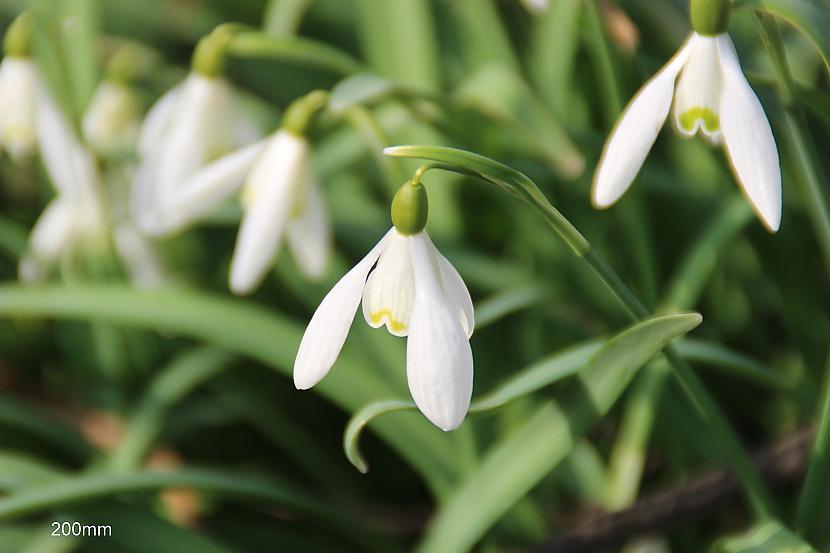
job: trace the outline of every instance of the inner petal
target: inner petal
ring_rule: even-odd
[[[414,281],[409,238],[393,231],[390,235],[386,246],[379,259],[375,268],[368,277],[364,291],[362,303],[364,317],[367,323],[375,329],[385,325],[390,333],[396,336],[407,336],[414,297]]]
[[[678,130],[686,136],[694,136],[700,129],[704,136],[714,143],[719,143],[721,134],[719,114],[722,79],[717,49],[717,38],[700,36],[679,78],[675,98],[675,120]]]

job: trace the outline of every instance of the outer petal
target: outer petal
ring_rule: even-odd
[[[143,156],[149,155],[150,152],[156,149],[160,146],[165,131],[172,119],[176,109],[178,100],[185,84],[181,83],[160,97],[152,106],[145,117],[140,130],[138,142],[139,153]]]
[[[64,199],[58,198],[49,203],[38,219],[33,228],[29,239],[31,251],[34,257],[44,262],[52,262],[56,260],[72,239],[74,233],[76,214],[71,202]]]
[[[464,419],[471,399],[473,382],[473,360],[470,345],[457,313],[443,291],[434,248],[423,233],[410,237],[415,277],[416,296],[412,312],[407,348],[407,373],[410,392],[415,402],[424,415],[434,424],[446,431],[456,428]]]
[[[426,232],[424,233],[434,250],[438,263],[440,271],[442,286],[450,300],[455,302],[459,312],[461,323],[469,339],[472,335],[475,327],[474,309],[472,300],[466,285],[458,272],[452,264],[435,248]]]
[[[649,81],[640,90],[629,103],[620,118],[606,143],[595,173],[592,194],[592,203],[598,208],[608,207],[617,201],[632,183],[643,163],[668,115],[671,105],[676,77],[687,59],[695,43],[696,35],[693,34],[669,62]]]
[[[31,60],[11,57],[5,57],[0,64],[0,144],[7,149],[14,160],[18,161],[28,156],[34,150],[36,141],[35,118],[38,76],[36,67]]]
[[[320,279],[324,277],[328,268],[331,252],[331,232],[325,204],[319,187],[314,179],[310,179],[305,188],[305,197],[300,215],[291,220],[287,229],[287,241],[299,268],[305,275],[312,279]]]
[[[294,382],[297,389],[309,389],[324,378],[335,362],[344,343],[361,299],[366,279],[386,244],[391,229],[367,255],[340,280],[325,297],[315,312],[303,336],[294,365]]]
[[[168,199],[163,202],[158,208],[161,212],[160,220],[150,230],[152,234],[165,234],[177,231],[209,212],[221,202],[240,187],[245,176],[249,172],[263,152],[268,141],[260,141],[225,156],[208,165],[184,182],[180,190],[173,191]]]
[[[760,102],[748,83],[742,71],[731,40],[726,34],[718,37],[718,48],[724,82],[721,104],[721,123],[725,145],[735,176],[756,212],[770,231],[775,232],[780,228],[782,202],[781,177],[778,154],[771,128]]]
[[[82,146],[69,124],[44,85],[39,86],[36,124],[38,139],[43,160],[50,177],[55,186],[64,197],[92,209],[96,210],[100,209],[98,195],[99,175],[92,155]]]
[[[308,144],[305,140],[280,130],[273,138],[253,169],[244,191],[243,202],[247,208],[241,224],[231,265],[230,286],[235,294],[249,293],[257,286],[276,258],[283,233],[287,225],[297,192],[309,176],[310,165]]]

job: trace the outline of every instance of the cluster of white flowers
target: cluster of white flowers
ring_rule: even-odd
[[[135,147],[139,157],[128,199],[116,211],[113,240],[137,281],[159,281],[148,237],[165,237],[181,231],[239,191],[243,212],[229,274],[230,289],[239,295],[253,292],[273,265],[284,237],[301,272],[313,280],[325,277],[330,258],[331,229],[323,195],[313,175],[311,145],[305,134],[313,115],[327,106],[328,95],[318,90],[296,101],[285,113],[281,127],[266,137],[241,107],[236,92],[222,75],[222,47],[229,39],[229,32],[217,30],[200,44],[194,57],[194,68],[184,81],[158,99],[139,126],[138,106],[128,84],[103,82],[82,122],[85,139],[98,153]],[[469,341],[475,325],[472,299],[461,277],[449,261],[436,250],[425,229],[429,207],[420,175],[400,188],[392,204],[392,228],[368,254],[333,287],[314,314],[300,344],[293,369],[296,388],[308,389],[323,379],[338,358],[360,303],[367,324],[407,339],[407,376],[411,395],[425,416],[444,431],[454,429],[465,419],[473,389],[473,358]],[[781,179],[776,144],[760,103],[744,77],[731,40],[725,32],[726,7],[713,18],[708,13],[677,54],[635,96],[610,135],[596,170],[592,198],[594,206],[605,208],[617,201],[634,180],[674,103],[674,120],[682,135],[692,136],[699,132],[713,144],[724,145],[736,177],[764,224],[775,232],[781,221]],[[21,265],[21,273],[33,279],[80,236],[102,232],[107,210],[101,196],[101,180],[94,155],[80,142],[53,99],[18,37],[0,66],[0,146],[18,161],[38,148],[57,192],[32,231],[31,252]],[[548,2],[524,0],[533,10],[543,10]]]

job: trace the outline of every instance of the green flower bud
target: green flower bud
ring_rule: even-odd
[[[404,184],[394,196],[391,207],[391,215],[392,221],[398,232],[404,235],[413,235],[423,231],[428,218],[428,197],[424,186],[417,180],[413,179]]]
[[[201,39],[197,45],[192,60],[192,69],[196,72],[206,77],[213,78],[219,76],[224,72],[226,60],[226,52],[233,35],[232,28],[225,26],[219,26],[206,36]]]
[[[700,34],[709,36],[718,35],[726,32],[728,26],[730,11],[730,0],[691,0],[690,5],[690,10],[692,26],[695,31]]]
[[[17,57],[24,58],[29,57],[31,48],[32,38],[32,17],[31,12],[25,11],[17,17],[9,27],[6,33],[4,41],[4,46],[5,54],[12,57]]]
[[[307,128],[315,114],[326,107],[328,103],[329,96],[328,92],[321,90],[315,90],[300,98],[291,103],[285,112],[282,121],[282,128],[296,135],[300,136],[304,135]]]

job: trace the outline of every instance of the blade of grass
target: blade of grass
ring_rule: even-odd
[[[560,462],[572,449],[582,435],[606,414],[626,388],[638,369],[671,340],[688,332],[700,324],[702,318],[695,313],[655,319],[636,324],[613,338],[594,355],[572,383],[558,395],[556,401],[547,402],[517,430],[489,449],[478,468],[465,479],[432,520],[423,540],[415,550],[419,553],[452,553],[468,551],[501,516]]]

